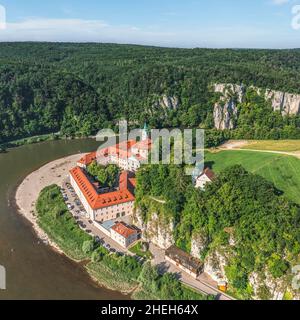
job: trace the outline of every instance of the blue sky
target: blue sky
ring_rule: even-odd
[[[0,31],[0,41],[60,41],[133,43],[154,45],[184,47],[218,47],[287,48],[300,47],[300,29],[297,30],[291,26],[292,20],[296,13],[292,14],[292,8],[296,5],[300,5],[300,0],[84,0],[53,0],[49,1],[33,0],[0,0],[0,4],[6,9],[6,29]]]

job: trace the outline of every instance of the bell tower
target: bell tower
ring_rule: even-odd
[[[144,125],[144,128],[142,132],[142,141],[146,141],[148,138],[148,128],[146,122]]]

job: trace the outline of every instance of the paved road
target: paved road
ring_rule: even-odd
[[[100,230],[92,223],[91,224],[89,218],[88,218],[84,216],[76,214],[76,210],[82,211],[75,203],[75,198],[77,198],[78,197],[73,197],[70,191],[66,186],[66,180],[63,184],[63,188],[64,188],[69,200],[67,202],[71,203],[75,208],[70,211],[73,215],[78,217],[77,221],[82,223],[85,227],[81,228],[86,231],[90,231],[89,233],[96,237],[97,236],[106,243],[119,252],[126,253],[132,255],[129,251],[121,246]]]
[[[217,287],[217,283],[212,280],[207,274],[203,273],[196,279],[195,279],[172,264],[168,263],[165,259],[165,250],[159,248],[151,243],[150,246],[150,250],[154,258],[152,262],[155,266],[156,265],[161,273],[168,272],[176,273],[180,281],[193,288],[203,293],[208,294],[216,295],[218,300],[234,300],[234,299],[218,290]]]
[[[153,256],[152,264],[157,266],[159,271],[162,273],[169,272],[177,274],[179,280],[185,284],[205,294],[211,294],[217,296],[217,300],[234,300],[231,297],[223,293],[217,289],[217,285],[207,274],[203,273],[196,279],[195,279],[172,264],[168,263],[165,259],[165,250],[158,247],[151,243],[150,246],[150,250]],[[85,231],[89,230],[92,235],[97,236],[108,244],[117,251],[130,255],[134,256],[134,254],[129,251],[121,246],[100,230],[86,217],[81,215],[76,214],[76,210],[81,210],[75,203],[75,197],[71,194],[70,190],[66,187],[66,183],[64,181],[63,186],[69,199],[68,202],[76,207],[71,211],[73,215],[79,217],[78,221],[80,221],[86,226],[83,228]]]

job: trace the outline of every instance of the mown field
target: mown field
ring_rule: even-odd
[[[206,152],[205,161],[206,159],[206,165],[210,166],[217,173],[229,166],[239,164],[245,167],[249,171],[260,175],[268,180],[273,182],[277,188],[283,191],[288,198],[300,204],[300,160],[295,157],[286,155],[248,151],[221,151],[223,152],[214,153]]]
[[[291,152],[300,151],[300,140],[260,140],[254,141],[249,141],[247,145],[243,146],[242,149],[262,150],[273,151],[278,151]]]

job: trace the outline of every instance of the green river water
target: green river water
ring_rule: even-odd
[[[7,290],[0,290],[0,299],[99,299],[124,299],[128,298],[122,294],[99,287],[92,281],[82,266],[55,252],[48,246],[40,242],[35,235],[30,224],[18,213],[14,201],[16,188],[28,174],[49,162],[62,157],[82,152],[88,152],[96,149],[98,145],[96,141],[89,139],[84,140],[58,141],[50,141],[38,144],[28,145],[10,150],[6,153],[0,155],[0,264],[6,268]]]

